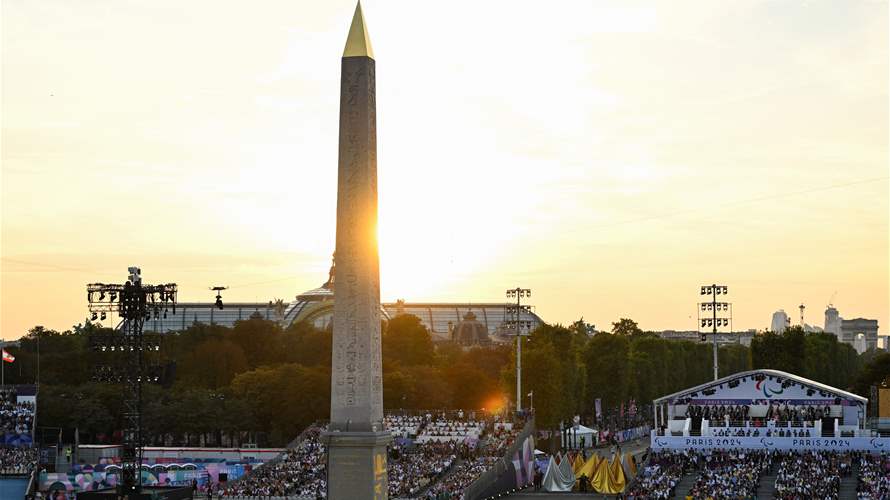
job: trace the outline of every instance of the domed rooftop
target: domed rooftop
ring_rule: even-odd
[[[491,341],[489,337],[487,327],[477,319],[476,314],[469,310],[458,323],[453,327],[452,336],[453,341],[465,347],[489,344]]]
[[[335,265],[333,262],[330,268],[328,280],[319,287],[305,292],[296,297],[297,301],[302,302],[317,302],[331,300],[334,298],[334,287]]]

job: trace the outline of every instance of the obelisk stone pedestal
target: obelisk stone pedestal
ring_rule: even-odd
[[[379,287],[379,261],[377,239],[377,181],[375,64],[360,5],[357,5],[341,63],[341,81],[338,184],[335,263],[337,274],[334,291],[330,425],[324,439],[327,446],[328,500],[386,499],[388,495],[386,448],[392,436],[383,428],[381,330]]]
[[[387,445],[393,440],[389,432],[334,432],[326,433],[326,441],[328,448],[328,499],[386,499],[388,495],[387,460]]]

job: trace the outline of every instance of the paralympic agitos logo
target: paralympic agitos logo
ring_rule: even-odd
[[[769,388],[767,386],[764,382],[766,381],[764,380],[757,381],[755,386],[757,390],[761,390],[766,398],[770,398],[774,395],[782,394],[785,390],[780,386],[778,390]]]

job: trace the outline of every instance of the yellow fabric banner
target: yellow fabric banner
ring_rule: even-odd
[[[594,474],[591,482],[594,490],[599,493],[604,493],[608,494],[615,493],[610,489],[612,489],[610,477],[608,460],[604,459],[598,461]]]
[[[612,493],[620,493],[624,491],[626,484],[626,480],[621,460],[620,454],[616,453],[613,458],[610,468],[610,476],[612,489]]]
[[[585,474],[592,485],[599,462],[599,457],[594,452],[576,473],[576,483],[575,488],[580,490],[580,477]]]
[[[573,471],[575,472],[576,478],[579,474],[578,473],[580,469],[584,466],[585,463],[580,453],[579,453],[575,455],[575,456],[573,464]]]
[[[621,455],[616,453],[612,458],[611,463],[607,458],[599,459],[595,456],[590,458],[597,460],[591,482],[593,487],[596,492],[604,494],[612,494],[623,493],[626,487],[627,482],[621,460]],[[581,472],[585,472],[588,465],[591,461],[587,462]]]

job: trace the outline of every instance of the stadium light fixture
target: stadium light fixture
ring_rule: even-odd
[[[712,328],[710,333],[714,333],[713,346],[713,360],[714,380],[718,380],[718,347],[717,338],[718,328],[730,326],[730,319],[725,317],[717,318],[717,312],[727,312],[731,311],[729,302],[717,302],[717,295],[728,295],[728,286],[713,284],[700,286],[701,295],[709,295],[710,301],[700,303],[700,311],[710,311],[712,314],[710,319],[702,318],[699,312],[700,323],[703,328],[707,326]],[[706,333],[700,332],[701,341],[705,341],[706,337]]]

